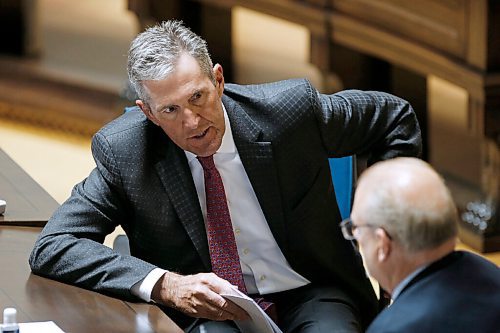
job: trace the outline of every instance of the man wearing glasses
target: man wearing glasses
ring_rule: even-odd
[[[369,272],[391,296],[393,303],[374,320],[368,329],[367,333],[384,332],[484,332],[500,332],[500,270],[496,265],[472,253],[454,250],[457,236],[457,211],[452,198],[442,179],[426,162],[413,158],[397,158],[375,164],[360,177],[355,196],[351,217],[340,224],[345,239],[357,241]]]

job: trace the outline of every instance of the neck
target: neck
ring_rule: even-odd
[[[453,238],[431,249],[426,249],[416,252],[409,253],[406,249],[401,248],[399,252],[398,258],[393,266],[393,271],[389,277],[388,286],[386,289],[391,295],[396,286],[404,280],[408,276],[420,267],[428,265],[442,258],[452,252],[453,252],[456,244],[456,239]]]

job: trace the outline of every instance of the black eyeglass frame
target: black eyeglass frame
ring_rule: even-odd
[[[386,234],[388,238],[392,240],[392,238],[390,234],[381,226],[373,224],[367,223],[368,224],[358,225],[354,224],[351,218],[350,217],[341,221],[340,225],[341,229],[343,235],[346,240],[355,240],[356,238],[354,234],[355,229],[365,227],[374,229],[379,228],[383,230]]]

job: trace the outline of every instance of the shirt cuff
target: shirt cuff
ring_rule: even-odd
[[[142,280],[133,285],[131,289],[131,293],[147,302],[151,302],[151,294],[153,289],[155,285],[158,281],[167,271],[159,268],[155,268]]]

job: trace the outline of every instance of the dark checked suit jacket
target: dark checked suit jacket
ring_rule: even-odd
[[[419,127],[412,109],[408,103],[391,95],[373,92],[347,91],[328,96],[319,94],[306,80],[289,80],[265,85],[242,86],[227,84],[222,101],[226,108],[238,152],[275,239],[293,269],[314,283],[339,285],[346,294],[338,297],[353,299],[360,308],[367,324],[376,312],[376,300],[359,258],[350,243],[344,240],[339,227],[340,217],[333,191],[327,157],[369,153],[371,162],[402,155],[414,156],[419,154],[421,143]],[[84,181],[74,187],[71,197],[56,211],[37,240],[29,261],[34,273],[123,298],[134,298],[130,292],[132,286],[157,267],[185,274],[210,271],[211,267],[203,219],[195,188],[184,152],[140,112],[128,112],[104,127],[93,138],[92,152],[97,166]],[[120,224],[128,235],[133,257],[121,255],[99,243]]]
[[[398,298],[374,320],[366,333],[418,333],[429,332],[452,333],[469,333],[473,332],[490,333],[500,332],[500,270],[497,266],[483,258],[469,252],[457,251],[434,263],[416,276],[404,289]]]

